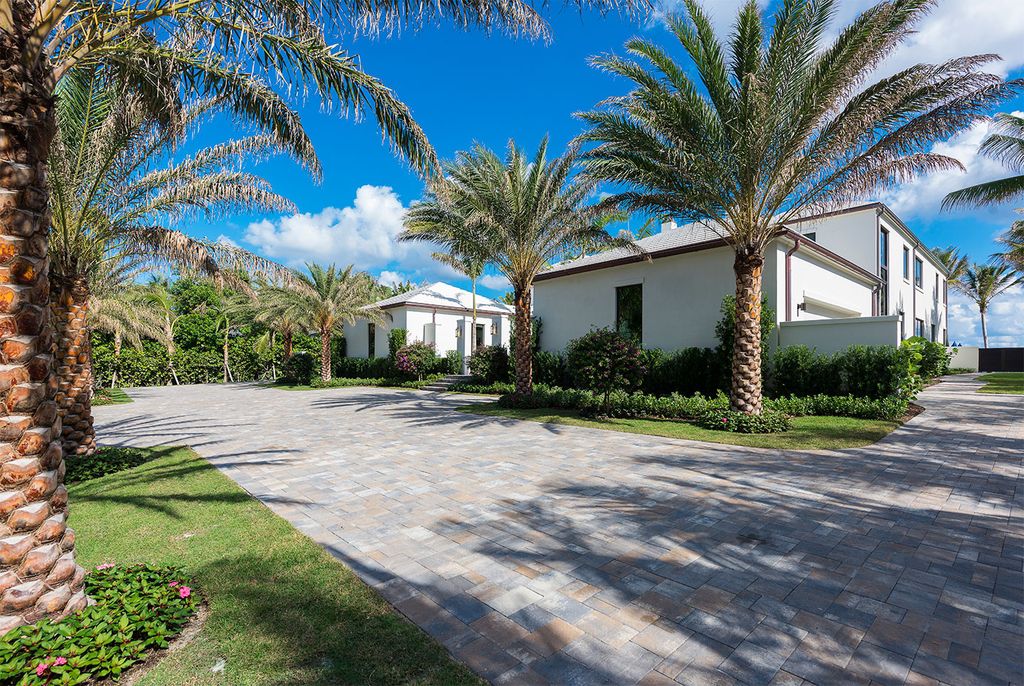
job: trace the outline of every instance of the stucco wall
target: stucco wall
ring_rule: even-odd
[[[848,273],[832,265],[808,248],[802,246],[791,258],[791,321],[804,321],[850,317],[870,317],[872,313],[872,285],[864,280],[855,278]],[[779,321],[785,321],[785,314],[780,312],[778,316]],[[781,288],[785,288],[783,274]]]
[[[975,371],[979,370],[979,348],[975,346],[957,346],[949,349],[954,353],[950,363],[950,368],[962,368],[971,369]]]
[[[843,350],[852,345],[899,345],[898,317],[892,315],[884,317],[864,317],[793,322],[785,322],[779,325],[778,335],[780,347],[802,345],[815,349],[821,353],[831,353]]]
[[[843,257],[873,274],[877,274],[877,264],[875,235],[877,210],[872,207],[861,211],[846,213],[799,223],[792,223],[787,226],[800,234],[815,233],[815,242]]]
[[[429,336],[429,327],[433,325],[435,347],[438,355],[443,356],[450,350],[457,350],[465,357],[471,350],[472,314],[425,308],[412,306],[387,309],[384,324],[377,324],[375,352],[377,357],[386,357],[388,353],[388,332],[393,328],[406,328],[408,342],[425,341]],[[488,345],[508,345],[510,329],[507,316],[478,312],[477,323],[484,326],[484,342]],[[346,356],[363,358],[367,357],[368,347],[367,334],[368,328],[366,320],[359,320],[353,325],[345,325]],[[497,333],[491,334],[492,324],[496,325]],[[456,336],[456,329],[461,329],[462,336]]]

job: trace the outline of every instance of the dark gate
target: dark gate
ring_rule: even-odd
[[[981,348],[979,352],[979,372],[1000,372],[1004,371],[1019,372],[1024,372],[1024,348]]]

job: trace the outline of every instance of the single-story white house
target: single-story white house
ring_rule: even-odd
[[[391,329],[400,328],[407,330],[407,343],[420,341],[434,344],[438,355],[443,356],[455,349],[466,359],[476,347],[486,345],[509,346],[511,316],[514,308],[478,294],[476,300],[476,324],[473,328],[473,298],[470,292],[443,282],[437,282],[376,302],[370,306],[383,311],[385,321],[382,325],[363,318],[344,328],[347,356],[361,358],[386,357],[388,353],[388,333]]]
[[[781,226],[766,252],[761,288],[779,323],[774,344],[784,346],[802,344],[832,353],[854,344],[895,345],[913,334],[944,343],[947,339],[946,270],[897,216],[882,203],[874,202],[827,214],[805,217]],[[723,296],[735,293],[734,254],[727,242],[708,225],[696,224],[681,227],[667,221],[658,234],[638,241],[646,256],[616,249],[558,263],[540,274],[535,281],[533,299],[534,315],[542,320],[540,347],[551,352],[563,351],[569,341],[594,328],[608,327],[637,335],[644,347],[670,351],[685,347],[714,347],[717,343],[714,332]]]

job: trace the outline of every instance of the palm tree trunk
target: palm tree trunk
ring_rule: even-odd
[[[514,290],[515,302],[515,336],[514,345],[515,367],[515,395],[523,397],[532,394],[532,330],[530,314],[531,294],[529,287],[522,288],[517,286]]]
[[[230,378],[229,361],[229,340],[227,332],[225,334],[223,346],[223,363],[224,371],[223,369],[224,383],[228,383]]]
[[[0,335],[3,366],[0,370],[0,396],[5,412],[0,421],[0,451],[5,461],[0,488],[0,603],[0,636],[15,627],[48,617],[59,618],[85,607],[87,600],[83,590],[84,570],[75,563],[73,530],[67,528],[67,492],[63,484],[64,471],[60,420],[55,397],[57,386],[53,356],[53,333],[49,317],[47,259],[47,236],[50,222],[46,156],[55,130],[50,69],[46,58],[27,66],[20,57],[28,53],[27,31],[36,3],[5,3],[14,26],[0,33],[0,183]]]
[[[986,308],[982,307],[983,308],[979,308],[981,320],[981,324],[983,339],[983,347],[987,349],[988,347],[987,333],[986,318]]]
[[[58,380],[58,390],[55,397],[62,422],[63,451],[65,455],[91,455],[95,453],[95,434],[91,410],[92,374],[91,342],[88,321],[88,287],[84,280],[69,284],[62,284],[53,290],[51,308],[56,331]]]
[[[117,380],[117,365],[119,364],[122,347],[122,337],[120,332],[115,332],[113,337],[114,357],[114,363],[111,378],[111,388],[115,388]]]
[[[170,319],[169,315],[165,314],[165,334],[167,341],[166,346],[168,358],[168,370],[170,374],[168,385],[179,385],[179,382],[174,365],[173,359],[176,349],[173,336],[173,325]]]
[[[330,352],[331,334],[330,330],[321,330],[320,334],[321,340],[321,377],[322,381],[327,382],[331,380],[331,356]]]
[[[286,361],[292,355],[293,341],[293,336],[290,330],[284,333],[283,348],[283,354]]]
[[[761,332],[760,323],[761,319],[763,254],[738,251],[734,263],[736,278],[734,341],[731,368],[732,373],[730,402],[732,409],[749,414],[758,414],[762,413]]]

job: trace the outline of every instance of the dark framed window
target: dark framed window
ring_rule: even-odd
[[[375,358],[375,350],[376,328],[374,323],[368,323],[368,358]]]
[[[879,238],[879,274],[882,280],[881,287],[879,291],[879,314],[883,316],[888,314],[888,303],[889,249],[889,232],[881,228]]]
[[[938,301],[940,297],[940,278],[938,273],[936,273],[935,278],[934,297],[935,301]]]
[[[910,258],[910,253],[909,248],[905,247],[903,249],[903,259],[902,266],[903,278],[908,281],[910,277],[909,268]]]
[[[931,335],[930,340],[933,342],[937,342],[937,326],[933,323],[931,326]]]
[[[617,332],[638,342],[642,342],[642,320],[643,300],[642,283],[616,287],[616,314],[615,327]]]
[[[924,329],[925,325],[923,319],[915,319],[915,326],[914,335],[923,338],[924,336]]]
[[[812,241],[816,241],[816,232],[809,232],[805,234],[804,233],[804,237]]]
[[[923,288],[923,261],[919,258],[914,258],[914,283],[917,288]]]

